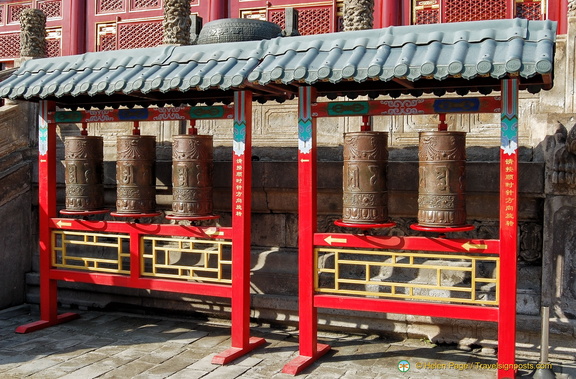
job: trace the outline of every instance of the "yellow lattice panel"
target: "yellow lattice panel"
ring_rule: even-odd
[[[315,253],[315,292],[372,297],[399,298],[399,299],[484,305],[498,305],[499,267],[499,256],[483,254],[444,254],[396,251],[397,252],[330,248],[316,248]]]
[[[130,258],[129,249],[129,235],[89,232],[56,230],[52,232],[52,265],[57,268],[76,269],[110,273],[129,274],[129,262]]]
[[[172,237],[159,237],[147,236],[143,238],[142,265],[142,275],[155,277],[198,281],[202,282],[231,283],[231,241],[201,240]]]

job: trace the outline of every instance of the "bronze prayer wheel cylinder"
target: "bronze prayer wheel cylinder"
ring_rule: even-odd
[[[181,135],[173,137],[173,160],[172,173],[173,195],[172,209],[174,216],[193,217],[199,217],[212,215],[213,209],[213,139],[211,135]]]
[[[418,223],[423,226],[434,227],[458,227],[466,224],[465,190],[466,132],[431,131],[419,133],[419,185],[418,208]]]
[[[155,179],[155,159],[156,145],[154,136],[130,135],[128,136],[118,136],[117,141],[117,160],[116,165],[117,199],[116,203],[117,209],[117,213],[130,214],[142,214],[155,212],[156,205],[155,194],[156,196]]]
[[[343,178],[343,222],[354,224],[375,224],[387,222],[388,216],[386,174],[388,157],[387,142],[388,132],[360,131],[362,132],[349,132],[344,135],[344,144],[343,153],[344,157]]]
[[[103,138],[94,136],[67,136],[64,141],[65,153],[64,151],[65,181],[66,186],[65,209],[68,211],[76,211],[81,212],[98,210],[102,209],[104,205],[103,186]]]

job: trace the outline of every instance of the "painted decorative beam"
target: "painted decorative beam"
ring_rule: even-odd
[[[450,113],[501,113],[501,101],[500,97],[483,97],[479,98],[471,97],[458,97],[460,98],[432,99],[407,99],[333,102],[312,103],[311,108],[313,117],[335,117],[365,115],[402,115]]]
[[[182,107],[150,108],[122,109],[113,109],[82,111],[64,111],[50,112],[48,115],[48,122],[55,123],[97,122],[118,122],[179,120],[198,119],[233,119],[234,115],[234,105],[223,105],[221,106],[204,106]]]

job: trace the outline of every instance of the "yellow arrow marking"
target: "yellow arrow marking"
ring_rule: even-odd
[[[310,160],[308,159],[301,159],[300,161],[304,163],[306,162],[310,162]]]
[[[466,251],[470,251],[472,249],[486,249],[489,247],[485,244],[473,244],[469,242],[467,242],[462,245],[462,246]]]
[[[324,241],[328,243],[330,245],[335,242],[336,243],[340,243],[344,244],[347,243],[347,239],[345,238],[338,238],[330,236],[328,236]]]
[[[65,222],[61,220],[60,220],[56,223],[59,228],[62,228],[64,226],[68,227],[72,226],[72,223],[70,222]]]
[[[219,236],[224,235],[224,232],[219,231],[217,228],[212,227],[205,230],[205,234],[206,234],[209,236]]]

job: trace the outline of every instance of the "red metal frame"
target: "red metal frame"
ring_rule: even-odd
[[[328,351],[330,346],[317,343],[317,308],[326,308],[421,315],[498,322],[498,377],[514,377],[515,346],[516,296],[517,204],[518,194],[517,113],[518,85],[515,79],[502,80],[502,92],[500,97],[444,99],[421,99],[389,102],[381,101],[315,103],[314,89],[310,87],[299,87],[299,153],[298,157],[299,183],[299,319],[300,330],[299,356],[284,366],[283,372],[296,375]],[[389,237],[317,232],[317,193],[316,118],[355,115],[458,113],[501,113],[502,121],[501,134],[502,138],[500,172],[500,239],[492,240],[434,238],[410,236],[404,237]],[[499,307],[487,307],[474,305],[447,304],[319,294],[314,291],[314,249],[318,246],[338,246],[350,248],[366,248],[406,250],[419,250],[435,252],[484,253],[500,256]]]
[[[251,162],[252,93],[245,91],[235,92],[235,102],[234,106],[208,107],[183,107],[160,109],[109,110],[77,112],[55,112],[54,104],[46,101],[40,101],[39,132],[39,223],[40,279],[40,321],[17,327],[16,332],[25,333],[41,329],[77,318],[78,314],[70,313],[58,315],[57,302],[57,281],[80,282],[222,297],[231,298],[232,339],[231,348],[215,356],[212,363],[225,364],[266,343],[263,338],[250,337],[249,321],[250,311],[250,276]],[[195,118],[234,118],[234,158],[232,203],[241,208],[233,209],[232,227],[205,227],[113,221],[93,221],[65,218],[56,218],[56,122],[109,122],[154,120],[189,119]],[[146,277],[141,275],[142,235],[198,237],[204,239],[232,239],[232,285],[194,282]],[[89,272],[52,267],[52,234],[53,230],[71,230],[75,231],[124,233],[130,236],[130,275]]]

